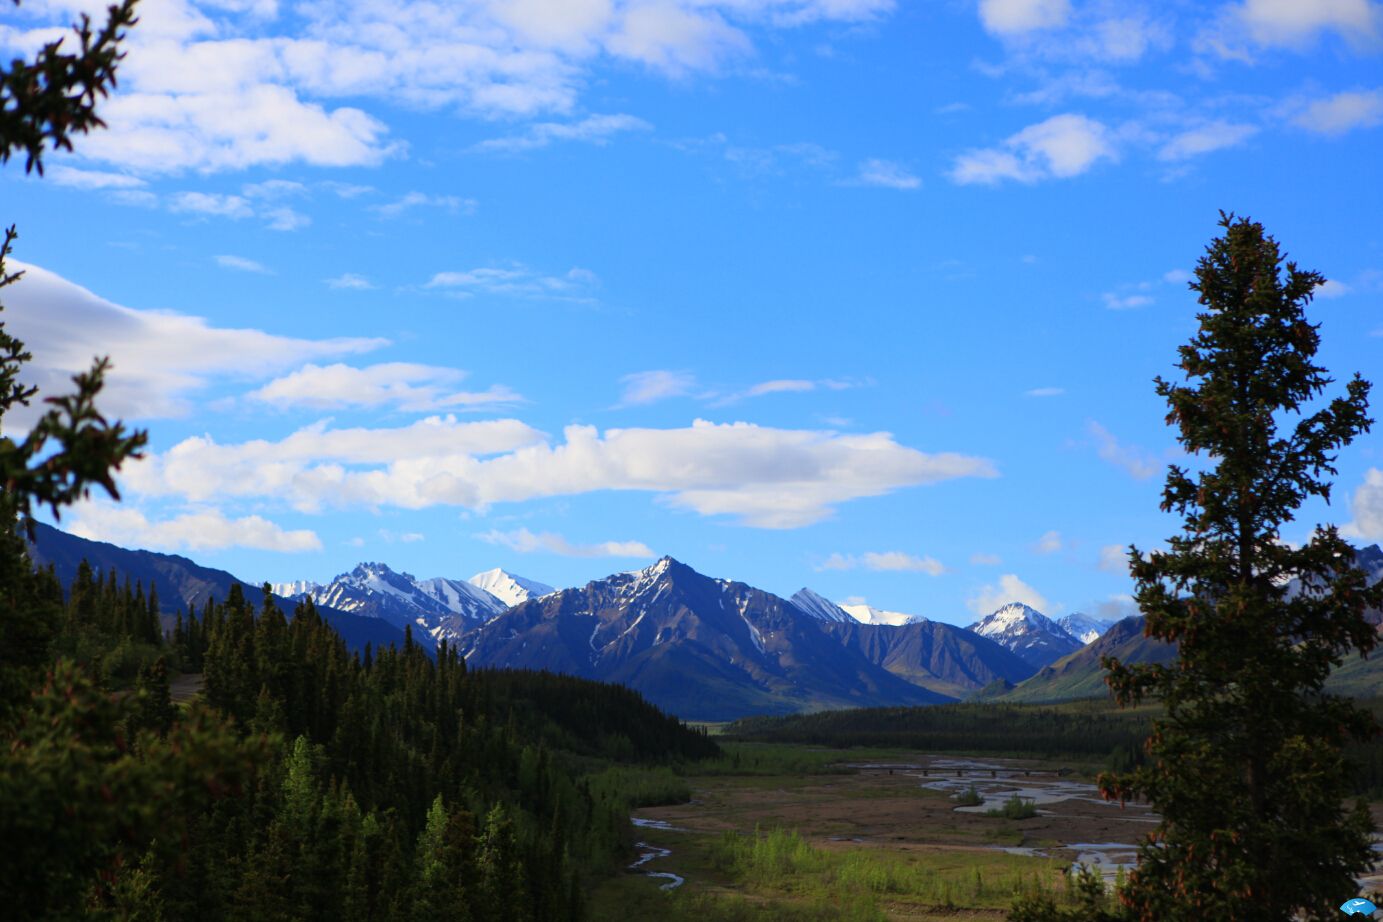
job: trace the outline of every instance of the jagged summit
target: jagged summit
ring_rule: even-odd
[[[809,588],[804,587],[794,594],[789,600],[801,611],[811,617],[825,622],[842,623],[847,623],[852,620],[850,615],[842,608]]]
[[[970,625],[969,629],[1006,647],[1035,666],[1044,666],[1084,646],[1083,642],[1074,637],[1045,615],[1024,603],[1014,601],[1002,606],[981,620]]]
[[[922,616],[900,612],[884,610],[865,605],[844,604],[839,606],[855,620],[864,624],[899,626],[908,624],[925,622],[929,620]]]
[[[509,606],[520,604],[528,599],[540,597],[555,591],[552,586],[514,574],[500,568],[496,568],[472,575],[466,582],[498,598]]]

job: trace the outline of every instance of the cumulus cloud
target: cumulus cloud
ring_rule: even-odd
[[[1156,459],[1138,447],[1122,443],[1103,426],[1092,420],[1087,423],[1087,431],[1095,440],[1099,457],[1123,469],[1133,477],[1140,480],[1149,478],[1158,472],[1159,466]]]
[[[675,397],[684,396],[692,392],[696,385],[695,376],[686,372],[666,370],[651,370],[623,376],[620,380],[624,388],[617,406],[621,407],[645,405]]]
[[[651,130],[653,126],[644,120],[628,114],[590,115],[576,122],[562,123],[549,122],[533,124],[522,134],[486,140],[474,145],[473,150],[481,151],[518,152],[546,147],[555,142],[572,141],[602,145],[618,134],[630,132]]]
[[[1104,292],[1101,297],[1107,309],[1117,311],[1130,310],[1148,306],[1154,303],[1154,298],[1145,294],[1122,294],[1115,292]]]
[[[115,505],[104,503],[85,503],[76,508],[67,530],[80,537],[134,548],[169,551],[209,551],[238,547],[289,553],[322,550],[322,542],[312,530],[285,530],[276,524],[257,515],[231,519],[216,510],[195,511],[156,521],[150,521],[143,512],[128,505]]]
[[[1034,551],[1039,554],[1050,554],[1055,553],[1061,550],[1063,546],[1063,541],[1059,532],[1054,530],[1049,530],[1042,535],[1034,546]]]
[[[496,385],[482,391],[458,391],[451,389],[466,376],[465,372],[455,369],[411,363],[380,363],[362,368],[337,363],[327,366],[309,364],[285,376],[277,378],[248,395],[251,399],[281,407],[306,407],[316,409],[332,409],[354,407],[376,408],[390,406],[403,411],[419,412],[462,409],[489,409],[499,405],[523,402],[523,398],[508,387]]]
[[[860,555],[833,553],[815,569],[820,571],[829,570],[850,570],[861,568],[873,571],[914,572],[922,572],[935,577],[946,572],[945,566],[933,557],[912,555],[902,551],[888,551],[886,552],[867,552]]]
[[[389,4],[326,0],[298,5],[184,0],[161,0],[140,10],[140,27],[131,31],[119,89],[101,110],[110,127],[86,140],[78,155],[145,173],[227,170],[295,162],[323,166],[370,166],[404,151],[381,120],[359,106],[396,106],[488,117],[564,116],[574,111],[594,68],[614,57],[675,77],[715,71],[755,53],[750,32],[789,28],[813,21],[856,22],[881,16],[893,7],[893,0],[519,0],[509,2],[447,3],[436,0]],[[27,53],[68,24],[75,10],[92,5],[68,0],[25,10],[24,28],[5,29],[5,43]]]
[[[1329,279],[1320,283],[1314,290],[1315,298],[1333,299],[1345,296],[1353,290],[1350,286],[1337,280]]]
[[[1322,33],[1333,32],[1352,42],[1364,42],[1378,39],[1383,28],[1383,6],[1373,0],[1311,0],[1305,3],[1298,0],[1246,0],[1241,5],[1232,8],[1232,12],[1247,29],[1251,38],[1259,44],[1304,47],[1315,41]]]
[[[509,531],[494,530],[475,536],[481,540],[506,547],[521,553],[544,552],[571,557],[616,557],[647,558],[657,556],[646,544],[636,541],[608,541],[591,544],[573,544],[560,534],[545,532],[536,534],[525,528]]]
[[[1102,159],[1115,159],[1116,153],[1106,125],[1082,115],[1069,113],[1055,116],[1026,128],[1008,138],[999,146],[968,151],[958,157],[949,175],[955,183],[995,185],[1007,180],[1029,183],[1055,178],[1069,178],[1086,172]]]
[[[611,490],[651,492],[667,505],[707,516],[729,516],[756,528],[796,528],[828,518],[839,503],[957,478],[998,476],[987,459],[952,453],[927,454],[898,444],[889,433],[854,435],[699,421],[682,429],[611,429],[602,434],[592,426],[568,426],[557,445],[516,419],[461,423],[453,417],[433,417],[403,428],[335,430],[320,422],[280,440],[223,445],[208,436],[187,439],[167,451],[130,465],[123,482],[135,492],[202,502],[217,498],[251,497],[279,500],[307,512],[329,507],[418,508],[453,506],[482,510],[494,504]]]
[[[978,616],[982,617],[1013,601],[1025,604],[1045,614],[1051,614],[1055,611],[1044,596],[1014,574],[1003,574],[997,584],[986,584],[967,600],[967,607]]]
[[[979,15],[984,28],[992,34],[1007,36],[1062,26],[1070,14],[1069,0],[979,0]]]
[[[1357,128],[1373,127],[1383,123],[1383,88],[1370,91],[1358,91],[1344,92],[1308,103],[1293,119],[1295,124],[1312,132],[1332,136],[1342,135]]]
[[[1383,470],[1371,468],[1366,472],[1364,481],[1354,492],[1350,505],[1353,521],[1341,529],[1341,533],[1349,537],[1367,540],[1383,540]]]
[[[13,268],[25,271],[22,280],[6,289],[6,321],[11,331],[25,342],[35,358],[25,369],[25,378],[49,395],[69,391],[71,375],[88,369],[94,355],[110,355],[112,366],[102,398],[102,409],[111,416],[143,419],[184,415],[189,409],[188,397],[214,380],[272,374],[314,359],[369,352],[386,344],[383,339],[345,338],[310,340],[278,336],[257,330],[219,328],[198,317],[167,311],[138,310],[117,305],[43,268],[14,261]],[[36,418],[37,408],[19,408],[6,415],[6,424],[27,426]]]
[[[126,174],[101,171],[79,169],[60,164],[46,166],[44,175],[46,179],[59,185],[82,189],[117,190],[140,189],[146,185],[145,181],[137,177]]]

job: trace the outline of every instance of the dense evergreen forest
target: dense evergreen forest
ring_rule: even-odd
[[[82,568],[66,597],[51,571],[4,573],[10,619],[6,643],[21,643],[24,657],[6,656],[2,722],[9,756],[0,774],[0,836],[9,850],[0,878],[7,918],[462,920],[573,920],[583,918],[583,883],[615,866],[629,846],[629,795],[612,763],[678,763],[719,754],[715,741],[658,711],[629,689],[544,673],[473,672],[443,643],[434,658],[410,640],[402,647],[353,654],[307,601],[286,616],[270,597],[256,610],[235,587],[226,600],[180,616],[165,637],[155,593]],[[171,700],[170,674],[202,675],[203,691],[182,705]],[[0,555],[18,567],[26,563],[21,553]]]

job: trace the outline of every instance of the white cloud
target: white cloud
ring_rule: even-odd
[[[372,207],[373,211],[385,218],[396,218],[414,209],[422,207],[433,207],[442,209],[454,214],[472,214],[479,204],[473,199],[450,195],[432,195],[417,191],[411,191],[395,201]]]
[[[535,534],[525,528],[504,532],[495,530],[475,536],[489,543],[504,546],[521,553],[543,552],[572,557],[620,557],[647,558],[657,556],[646,544],[636,541],[608,541],[587,545],[573,544],[560,534],[549,532]]]
[[[1293,119],[1294,123],[1316,133],[1334,136],[1342,135],[1356,128],[1373,127],[1383,123],[1383,90],[1342,92],[1333,96],[1311,102]]]
[[[814,381],[795,379],[780,379],[760,383],[749,388],[745,393],[745,397],[754,397],[777,393],[805,392],[814,390],[816,386]]]
[[[1121,294],[1114,292],[1104,292],[1101,297],[1107,309],[1118,311],[1136,309],[1154,304],[1154,298],[1144,294]]]
[[[1165,161],[1180,161],[1215,151],[1236,146],[1256,134],[1259,129],[1253,125],[1217,120],[1180,132],[1164,143],[1158,151],[1158,158]]]
[[[1002,560],[998,555],[987,553],[977,552],[970,556],[969,561],[972,565],[985,566],[996,566],[1001,564]]]
[[[104,503],[84,503],[77,507],[67,530],[80,537],[134,548],[170,551],[207,551],[238,547],[289,553],[322,550],[322,542],[312,530],[287,530],[257,515],[231,519],[214,510],[193,511],[158,521],[151,521],[139,510],[130,506]]]
[[[372,290],[378,287],[367,278],[355,273],[346,272],[339,276],[323,280],[325,284],[333,290]]]
[[[127,174],[78,169],[60,164],[47,166],[43,177],[59,185],[82,189],[139,189],[146,185],[144,180]]]
[[[643,120],[628,114],[609,114],[605,115],[593,115],[576,122],[564,123],[539,123],[531,125],[523,134],[487,140],[475,145],[473,150],[515,152],[546,147],[556,141],[575,141],[603,145],[612,137],[620,133],[651,130],[653,126]]]
[[[1008,138],[998,147],[968,151],[957,158],[949,176],[957,184],[995,184],[1008,180],[1030,183],[1053,178],[1069,178],[1085,172],[1102,159],[1115,159],[1116,153],[1106,127],[1100,122],[1081,115],[1069,113],[1055,116],[1026,128]]]
[[[138,310],[114,304],[42,268],[15,262],[13,268],[25,271],[23,279],[5,290],[8,330],[26,342],[35,359],[26,367],[24,377],[50,395],[69,391],[71,375],[89,369],[93,355],[110,355],[112,366],[102,398],[102,410],[113,417],[150,418],[182,415],[189,411],[188,397],[214,380],[272,374],[314,359],[367,352],[387,344],[383,339],[345,338],[310,340],[277,336],[257,330],[212,327],[202,318],[166,311]],[[28,426],[38,411],[32,407],[7,413],[6,424]]]
[[[921,187],[922,181],[900,164],[891,161],[879,159],[870,159],[861,163],[857,174],[853,182],[858,185],[871,186],[908,191],[915,190]]]
[[[1060,387],[1039,387],[1024,392],[1025,396],[1038,398],[1042,398],[1060,396],[1065,394],[1065,389]]]
[[[991,33],[1002,36],[1009,36],[1037,30],[1058,27],[1065,23],[1070,13],[1069,0],[979,0],[979,14],[984,28]]]
[[[223,268],[259,274],[273,274],[272,270],[254,260],[234,255],[224,254],[215,257],[216,263]]]
[[[764,528],[796,528],[828,518],[838,503],[962,477],[996,477],[997,473],[989,460],[955,453],[928,454],[897,444],[889,433],[854,435],[699,421],[683,429],[611,429],[602,434],[592,426],[567,426],[563,442],[554,445],[517,419],[459,423],[454,418],[431,418],[401,429],[330,430],[325,423],[301,429],[282,441],[219,445],[209,436],[187,439],[167,451],[130,465],[123,483],[146,495],[171,495],[198,502],[227,497],[273,498],[308,512],[328,506],[415,509],[450,505],[482,510],[494,504],[609,490],[652,492],[668,505],[707,516],[731,515],[743,524]]]
[[[1098,568],[1102,571],[1127,574],[1128,570],[1127,545],[1109,544],[1101,547],[1098,560]]]
[[[253,211],[248,200],[241,196],[215,193],[191,192],[176,193],[169,202],[169,210],[178,213],[189,213],[237,219],[251,216]]]
[[[933,557],[912,555],[902,551],[889,551],[885,552],[867,552],[861,555],[833,553],[816,569],[820,571],[827,570],[851,570],[859,568],[881,572],[922,572],[934,576],[939,576],[946,572],[946,567]]]
[[[982,617],[1013,601],[1025,604],[1045,614],[1053,614],[1055,610],[1037,590],[1024,582],[1016,574],[1003,574],[997,585],[989,584],[981,587],[976,594],[967,600],[967,607],[978,616]]]
[[[685,372],[665,370],[652,370],[623,376],[620,381],[625,386],[617,406],[621,407],[646,405],[666,399],[687,395],[695,388],[696,382],[694,375]]]
[[[1354,492],[1350,505],[1353,521],[1340,529],[1345,536],[1367,540],[1383,540],[1383,470],[1371,468],[1366,472],[1364,481]]]
[[[1185,269],[1170,269],[1162,275],[1162,280],[1168,284],[1183,285],[1188,282],[1193,278],[1193,274]]]
[[[1330,279],[1319,284],[1314,290],[1314,295],[1316,298],[1331,299],[1342,297],[1350,293],[1353,289],[1348,285],[1342,282],[1336,280]]]
[[[590,270],[574,267],[562,275],[544,275],[521,264],[515,264],[505,267],[490,267],[438,272],[426,284],[425,288],[441,290],[452,296],[465,297],[482,294],[527,298],[590,302],[592,298],[591,293],[599,284],[599,278]]]
[[[1087,431],[1096,440],[1099,457],[1123,469],[1136,479],[1148,479],[1158,472],[1159,466],[1155,459],[1138,447],[1123,444],[1111,433],[1097,422],[1091,420],[1087,426]]]
[[[392,406],[400,410],[412,412],[465,409],[490,409],[498,405],[524,402],[520,395],[505,386],[495,385],[484,391],[456,391],[451,388],[467,375],[456,369],[409,363],[383,363],[361,368],[336,363],[328,366],[309,364],[287,375],[274,380],[248,395],[252,399],[280,407],[302,407],[321,409]]]
[[[267,219],[269,229],[279,231],[293,231],[301,229],[311,224],[311,218],[286,206],[267,209],[262,215]]]
[[[587,87],[599,83],[592,71],[615,57],[676,77],[714,71],[754,54],[750,31],[766,32],[817,21],[849,23],[876,18],[894,7],[892,0],[518,0],[452,3],[430,0],[394,4],[329,0],[288,6],[274,2],[148,0],[129,36],[120,87],[101,110],[111,128],[94,134],[79,148],[79,156],[145,173],[227,170],[295,162],[323,166],[372,166],[405,149],[389,140],[388,126],[359,106],[449,111],[464,117],[569,116]],[[95,11],[87,0],[64,0],[25,9],[25,29],[6,29],[7,43],[28,51],[52,37],[80,9]]]
[[[1034,551],[1039,554],[1051,554],[1060,551],[1063,547],[1063,541],[1059,532],[1054,530],[1049,530],[1042,535],[1034,546]]]
[[[1260,44],[1303,47],[1311,43],[1323,32],[1335,32],[1351,42],[1364,42],[1377,39],[1383,26],[1383,6],[1372,0],[1257,0],[1246,0],[1242,5],[1232,8],[1233,12],[1246,28],[1252,39]]]

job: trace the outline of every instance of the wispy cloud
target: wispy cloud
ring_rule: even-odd
[[[622,407],[646,405],[670,398],[690,395],[696,386],[695,376],[687,372],[667,370],[651,370],[623,376],[620,380],[624,387],[617,406]]]
[[[502,267],[482,267],[465,270],[454,270],[435,273],[425,286],[429,289],[440,290],[453,297],[470,297],[480,294],[536,299],[552,299],[590,303],[600,280],[591,270],[575,267],[560,275],[544,275],[519,263]]]
[[[1044,555],[1052,554],[1062,550],[1064,545],[1061,534],[1055,530],[1049,530],[1043,534],[1035,544],[1033,549],[1036,553]]]
[[[370,207],[380,217],[388,219],[399,218],[405,214],[420,208],[437,208],[453,214],[472,214],[479,205],[475,199],[452,195],[437,195],[416,191],[412,191],[391,202]]]
[[[502,546],[521,553],[545,552],[562,556],[586,558],[607,557],[649,558],[657,555],[645,544],[638,541],[608,541],[591,544],[574,544],[562,535],[553,532],[533,533],[525,527],[510,531],[495,530],[475,536],[485,542]]]
[[[892,161],[880,159],[870,159],[862,162],[852,182],[857,185],[878,187],[906,191],[918,190],[922,184],[921,179],[908,170],[902,165]]]
[[[272,270],[257,261],[235,255],[223,254],[215,257],[215,262],[223,268],[246,272],[261,274],[274,274]]]
[[[1102,425],[1092,420],[1087,423],[1087,431],[1095,440],[1099,457],[1124,470],[1131,476],[1137,479],[1148,479],[1158,472],[1160,467],[1155,458],[1139,447],[1122,443]]]
[[[1293,119],[1294,124],[1316,133],[1331,136],[1339,136],[1356,129],[1374,127],[1383,123],[1383,88],[1369,91],[1356,91],[1342,92],[1326,98],[1315,100],[1306,105]]]
[[[1065,389],[1061,387],[1054,387],[1050,386],[1030,389],[1024,392],[1026,397],[1043,398],[1061,396],[1065,394]]]
[[[356,273],[347,272],[338,276],[323,280],[328,287],[334,290],[355,290],[360,291],[378,288],[369,279]]]
[[[946,572],[945,566],[933,557],[913,555],[902,551],[887,551],[885,552],[867,552],[859,555],[851,554],[832,553],[815,569],[819,571],[832,570],[851,570],[859,568],[873,571],[920,572],[937,577]]]
[[[474,145],[473,150],[482,151],[517,152],[546,147],[555,142],[580,142],[602,145],[618,134],[649,131],[653,126],[644,120],[628,114],[607,114],[603,115],[592,115],[579,121],[566,123],[546,122],[531,125],[521,134],[486,140]]]

